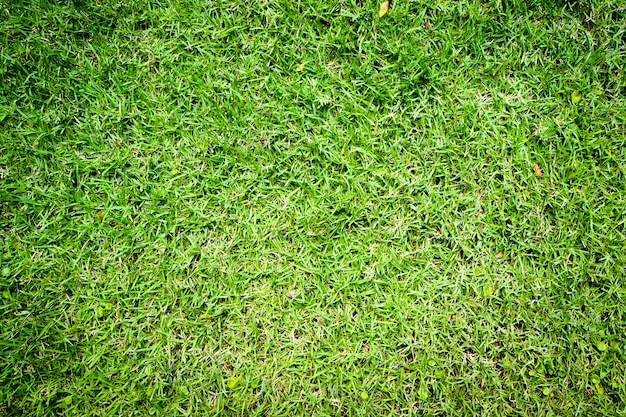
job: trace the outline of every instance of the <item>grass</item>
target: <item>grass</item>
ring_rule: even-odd
[[[57,2],[8,0],[0,3],[0,414],[42,416],[189,415],[444,416],[479,415],[626,415],[626,77],[626,9],[620,0],[561,3],[535,0],[394,1],[389,14],[378,19],[375,1],[96,1]]]

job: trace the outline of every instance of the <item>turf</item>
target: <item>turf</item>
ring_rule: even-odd
[[[626,7],[621,0],[566,2],[530,0],[394,1],[388,13],[380,18],[376,1],[94,1],[55,2],[7,0],[0,5],[0,414],[41,416],[194,415],[292,416],[626,415]]]

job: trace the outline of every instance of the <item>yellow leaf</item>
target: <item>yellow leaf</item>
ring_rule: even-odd
[[[240,379],[239,377],[232,377],[227,381],[227,385],[229,389],[234,390],[239,385]]]
[[[210,317],[210,315],[205,313],[203,314],[202,314],[198,317],[201,319],[209,319]]]
[[[489,298],[490,297],[493,295],[494,291],[494,289],[492,285],[487,285],[485,288],[485,297]]]
[[[303,71],[305,67],[305,63],[302,63],[296,67],[296,72],[301,72]]]
[[[173,169],[171,172],[172,175],[176,175],[180,173],[181,172],[177,169]]]
[[[534,162],[532,163],[534,171],[534,175],[537,177],[541,177],[543,175],[541,170],[539,166],[536,162]]]
[[[385,2],[381,3],[378,15],[381,17],[385,15],[388,12],[389,8],[389,1],[383,1]]]
[[[582,99],[582,95],[580,91],[576,90],[571,93],[571,100],[573,104],[575,104],[579,103]]]

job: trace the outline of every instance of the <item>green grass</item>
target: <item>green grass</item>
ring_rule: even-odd
[[[626,8],[622,0],[597,0],[563,3],[538,0],[393,1],[390,13],[379,19],[376,1],[95,1],[55,2],[6,0],[0,6],[0,415],[184,415],[309,416],[626,415]],[[572,92],[581,91],[582,101],[573,104]],[[535,176],[533,162],[544,175]]]

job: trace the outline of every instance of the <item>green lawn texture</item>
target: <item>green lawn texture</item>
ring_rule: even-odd
[[[620,0],[560,1],[538,0],[394,0],[388,13],[379,18],[380,3],[370,0],[182,1],[87,0],[71,2],[0,0],[0,415],[141,416],[151,415],[231,416],[626,416],[626,77],[626,4]]]

